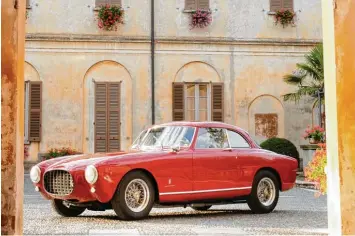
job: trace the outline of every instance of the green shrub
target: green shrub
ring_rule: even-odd
[[[296,147],[293,143],[286,139],[282,138],[278,138],[274,137],[262,142],[260,146],[264,149],[272,151],[276,153],[289,156],[294,158],[297,159],[297,160],[299,164],[299,154]]]

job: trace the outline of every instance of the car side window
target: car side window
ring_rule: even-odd
[[[225,130],[220,128],[200,128],[198,132],[198,134],[196,144],[196,148],[225,148],[229,147],[228,138]]]
[[[250,146],[248,142],[239,134],[236,132],[229,130],[227,130],[229,141],[232,149],[233,148],[249,148]]]

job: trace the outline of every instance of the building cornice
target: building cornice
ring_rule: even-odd
[[[170,44],[208,44],[231,45],[272,45],[295,46],[313,46],[323,41],[319,39],[276,39],[268,38],[260,39],[256,38],[250,39],[240,39],[225,37],[156,37],[155,42],[163,44],[169,43]],[[66,35],[62,34],[40,34],[37,33],[33,34],[26,34],[26,41],[36,41],[59,42],[91,42],[114,43],[150,43],[150,37],[142,36],[120,36],[98,35],[69,34]]]

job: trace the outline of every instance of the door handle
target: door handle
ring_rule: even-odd
[[[231,153],[232,149],[233,148],[226,148],[222,150],[225,151],[230,151]]]

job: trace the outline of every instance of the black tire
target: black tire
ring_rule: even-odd
[[[143,219],[148,216],[154,204],[155,200],[155,189],[153,184],[151,178],[141,171],[135,171],[129,173],[123,177],[111,201],[112,207],[115,212],[120,220],[138,220]],[[125,199],[125,193],[126,189],[130,182],[137,179],[144,182],[147,186],[149,191],[148,191],[147,195],[149,198],[147,201],[147,205],[141,211],[137,212],[131,210],[128,206]]]
[[[75,217],[79,215],[85,211],[86,209],[87,208],[79,207],[69,206],[69,207],[63,204],[63,200],[58,199],[54,199],[53,201],[52,199],[52,208],[60,215],[66,217]]]
[[[263,171],[258,172],[254,178],[253,182],[252,191],[247,200],[247,203],[253,213],[260,214],[269,213],[273,211],[276,206],[278,201],[279,195],[280,184],[278,179],[275,175],[275,174],[271,172],[266,170],[261,170]],[[271,204],[265,205],[260,201],[257,195],[257,191],[258,185],[261,180],[271,180],[274,185],[275,191],[274,190],[275,196],[275,197]]]
[[[191,208],[197,211],[206,211],[212,207],[212,205],[206,205],[204,206],[191,206]]]

